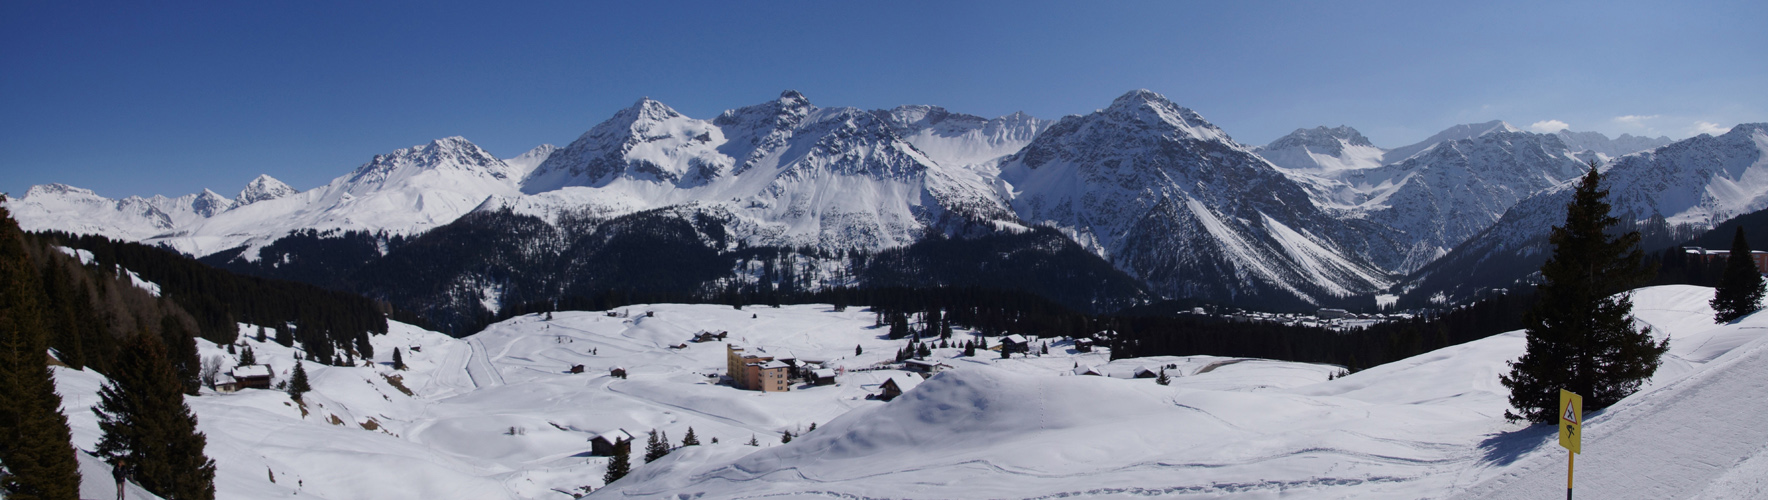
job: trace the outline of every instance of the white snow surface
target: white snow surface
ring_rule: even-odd
[[[559,312],[551,320],[523,315],[461,340],[394,322],[390,334],[374,336],[374,364],[354,367],[305,366],[314,384],[304,411],[280,391],[252,389],[187,397],[218,467],[218,498],[564,498],[595,488],[592,498],[1432,498],[1557,498],[1564,458],[1550,429],[1505,423],[1506,393],[1496,378],[1524,348],[1521,331],[1500,335],[1327,380],[1339,367],[1241,358],[1174,356],[1110,360],[1108,352],[1073,353],[1065,339],[1048,339],[1051,355],[1000,359],[991,351],[965,358],[958,349],[936,349],[933,358],[953,366],[888,404],[867,398],[887,378],[912,374],[877,367],[905,343],[885,339],[869,311],[807,304],[779,308],[657,304],[600,312]],[[1663,286],[1635,291],[1636,317],[1672,342],[1662,368],[1643,390],[1609,410],[1590,414],[1579,472],[1580,490],[1604,498],[1761,498],[1768,442],[1768,399],[1758,397],[1768,381],[1768,315],[1754,315],[1732,324],[1712,325],[1709,287]],[[724,342],[680,344],[699,331],[729,331],[729,342],[824,361],[843,372],[835,385],[764,394],[712,383],[724,367]],[[620,429],[638,436],[659,428],[677,443],[691,427],[704,445],[679,449],[654,464],[635,459],[633,475],[604,489],[605,458],[587,456],[588,438]],[[54,370],[77,447],[90,451],[100,436],[91,411],[103,376],[59,367]],[[242,325],[242,339],[281,381],[288,378],[295,350],[255,340],[255,327]],[[109,498],[108,472],[87,456],[84,497]],[[1128,377],[1138,368],[1169,367],[1171,386]],[[235,360],[223,348],[200,341],[201,356]],[[1074,376],[1075,365],[1096,366],[1105,376]],[[397,347],[410,370],[388,366]],[[385,378],[394,374],[415,394],[407,395]],[[789,430],[802,436],[782,446],[778,435]],[[629,378],[607,376],[618,365]]]

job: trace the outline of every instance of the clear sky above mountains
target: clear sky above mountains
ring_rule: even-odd
[[[5,2],[0,7],[0,188],[18,196],[31,184],[59,182],[91,188],[106,196],[187,194],[206,187],[229,196],[262,172],[302,189],[315,187],[387,151],[460,134],[500,156],[512,157],[542,142],[562,145],[641,97],[650,96],[696,118],[771,99],[784,89],[799,89],[816,105],[880,108],[923,103],[990,117],[1021,111],[1048,118],[1090,112],[1130,89],[1149,88],[1199,112],[1244,144],[1263,144],[1298,127],[1350,124],[1383,148],[1409,144],[1454,124],[1503,119],[1517,126],[1682,137],[1768,119],[1767,2],[1590,2],[1544,5],[1528,2],[1313,2],[1216,5],[1197,2],[909,2],[378,3],[342,2],[205,4],[200,8],[81,2]]]

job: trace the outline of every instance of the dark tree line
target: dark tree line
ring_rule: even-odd
[[[114,241],[100,236],[47,232],[34,235],[46,245],[56,245],[90,251],[96,259],[95,271],[121,277],[110,281],[127,280],[117,269],[126,269],[159,286],[163,297],[188,312],[189,322],[176,314],[158,330],[180,329],[222,345],[237,340],[239,322],[275,326],[279,343],[286,338],[299,343],[318,361],[329,362],[340,352],[366,354],[368,335],[387,332],[386,316],[392,308],[348,292],[335,291],[308,284],[241,275],[212,267],[173,251],[136,243]],[[180,342],[166,342],[175,359],[184,356]]]
[[[38,271],[26,252],[22,235],[4,207],[0,207],[0,469],[0,497],[25,499],[76,499],[79,493],[80,475],[66,417],[60,411],[62,400],[56,392],[48,355],[49,331],[41,316],[40,299],[43,293],[37,278]]]

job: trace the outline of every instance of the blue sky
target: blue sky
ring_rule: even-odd
[[[208,188],[230,196],[262,172],[304,189],[316,187],[387,151],[458,134],[505,158],[542,143],[563,144],[645,95],[697,118],[774,98],[782,89],[799,89],[817,105],[877,108],[926,103],[987,117],[1022,111],[1048,118],[1093,111],[1129,89],[1149,88],[1201,113],[1242,143],[1262,144],[1302,126],[1351,124],[1384,148],[1409,144],[1454,124],[1504,119],[1520,127],[1557,120],[1577,130],[1686,137],[1768,117],[1768,2],[1221,2],[587,2],[295,2],[123,3],[0,1],[0,190],[20,195],[32,184],[59,182],[93,189],[106,196],[184,194]]]

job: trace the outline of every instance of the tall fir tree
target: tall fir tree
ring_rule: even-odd
[[[252,366],[257,364],[254,351],[248,346],[240,352],[238,364],[240,366]]]
[[[700,443],[693,428],[689,426],[687,433],[682,442],[682,447],[699,445]]]
[[[604,476],[604,484],[610,484],[629,474],[630,468],[631,440],[621,440],[615,444],[612,456]]]
[[[1555,254],[1541,267],[1543,282],[1537,285],[1538,301],[1524,316],[1527,352],[1510,364],[1511,371],[1500,380],[1511,391],[1506,419],[1548,424],[1557,420],[1558,392],[1561,388],[1582,395],[1586,412],[1607,408],[1637,390],[1638,386],[1655,372],[1669,341],[1653,342],[1649,328],[1636,327],[1633,322],[1631,296],[1622,293],[1648,280],[1654,272],[1644,264],[1637,231],[1611,237],[1604,232],[1621,222],[1610,214],[1606,191],[1600,188],[1601,177],[1593,163],[1575,190],[1563,225],[1554,227],[1550,238]]]
[[[5,208],[0,207],[0,464],[7,472],[0,476],[0,497],[11,499],[74,499],[78,497],[80,476],[65,416],[60,412],[61,400],[55,389],[46,351],[48,340],[38,308],[41,292],[34,267],[24,251],[22,233]]]
[[[1767,289],[1760,271],[1755,264],[1752,251],[1747,241],[1743,227],[1739,226],[1736,231],[1724,271],[1710,304],[1716,312],[1714,322],[1721,323],[1729,322],[1758,311]]]
[[[402,358],[401,349],[395,348],[393,352],[392,362],[394,370],[405,370],[406,366]]]
[[[302,361],[297,360],[295,364],[287,390],[291,397],[297,402],[302,401],[303,395],[311,390],[307,374],[304,369]]]
[[[168,358],[161,338],[146,332],[142,332],[129,339],[112,371],[111,380],[100,391],[100,403],[93,408],[103,435],[97,446],[97,454],[113,463],[121,460],[128,464],[136,484],[168,500],[213,500],[215,463],[204,455],[206,437],[196,430],[197,420],[184,402],[183,381]]]

